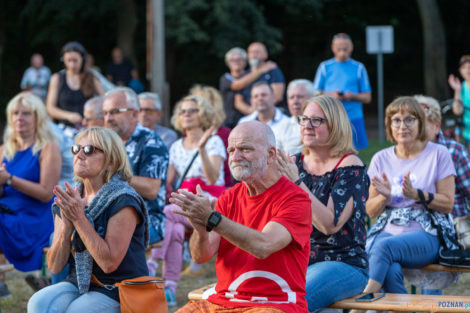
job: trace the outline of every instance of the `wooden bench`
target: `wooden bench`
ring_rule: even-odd
[[[329,308],[348,310],[355,309],[359,309],[381,311],[421,312],[452,312],[456,313],[463,312],[469,313],[470,309],[470,297],[466,296],[454,296],[444,295],[440,296],[432,295],[400,294],[386,294],[384,297],[372,302],[359,302],[355,300],[359,295],[338,301],[329,306]],[[188,295],[188,300],[202,300],[204,292],[216,284],[211,284],[189,292]]]
[[[0,265],[0,274],[3,274],[10,271],[14,270],[14,268],[13,264],[3,264],[5,265]]]
[[[466,268],[454,267],[446,266],[438,264],[431,264],[420,268],[420,270],[437,271],[455,272],[458,273],[470,273],[470,269]],[[411,285],[411,292],[412,294],[416,294],[416,287],[415,285]]]

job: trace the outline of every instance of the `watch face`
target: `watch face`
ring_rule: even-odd
[[[209,223],[211,224],[215,224],[219,221],[220,217],[219,216],[215,214],[211,214],[209,218]]]

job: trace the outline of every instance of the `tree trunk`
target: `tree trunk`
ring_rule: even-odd
[[[137,67],[137,66],[134,48],[134,35],[137,25],[136,6],[133,0],[119,0],[119,9],[117,15],[117,45],[122,49],[124,56],[129,57]]]
[[[424,73],[425,91],[426,95],[432,96],[439,100],[443,100],[449,98],[449,92],[447,84],[446,57],[446,44],[445,33],[438,6],[436,0],[417,0],[417,2],[420,13],[422,25],[424,46],[423,48],[424,62]]]

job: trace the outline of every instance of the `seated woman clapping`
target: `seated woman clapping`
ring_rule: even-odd
[[[54,222],[55,229],[52,245],[47,255],[49,269],[54,273],[58,273],[69,263],[71,272],[65,281],[42,289],[33,295],[28,304],[28,312],[120,312],[119,298],[117,288],[110,290],[91,283],[93,274],[102,284],[111,285],[125,279],[148,275],[145,257],[145,247],[148,242],[147,210],[142,199],[128,183],[133,176],[122,140],[112,130],[96,127],[91,127],[79,133],[72,148],[74,156],[74,172],[79,183],[76,188],[67,183],[65,190],[57,186],[53,190],[57,197],[53,206]]]
[[[434,224],[441,224],[444,239],[456,234],[449,214],[453,207],[455,188],[454,184],[455,170],[449,153],[445,147],[426,140],[426,117],[422,107],[413,97],[399,97],[387,107],[385,120],[387,136],[395,145],[377,152],[373,157],[368,172],[371,182],[369,199],[366,203],[367,213],[377,220],[368,233],[367,248],[369,260],[369,282],[363,292],[375,292],[381,289],[391,293],[407,293],[403,279],[402,268],[419,268],[437,261],[438,253],[441,243]],[[420,193],[429,208],[427,211],[420,198]],[[449,248],[454,247],[450,241],[446,240],[445,245]]]
[[[303,104],[303,115],[298,117],[301,128],[301,139],[304,146],[302,153],[292,158],[280,152],[278,159],[279,168],[284,175],[303,189],[310,196],[311,204],[313,230],[311,234],[311,251],[306,280],[306,296],[309,311],[326,307],[334,302],[361,293],[367,282],[367,257],[365,251],[365,202],[368,196],[369,180],[363,163],[358,157],[352,143],[352,131],[349,120],[341,102],[329,96],[319,96],[310,99]]]

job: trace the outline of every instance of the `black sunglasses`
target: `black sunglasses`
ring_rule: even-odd
[[[71,147],[71,151],[73,155],[74,155],[78,154],[80,150],[84,150],[83,151],[86,156],[88,156],[92,154],[96,151],[99,151],[103,152],[103,150],[97,147],[92,145],[87,145],[83,146],[76,144]]]

